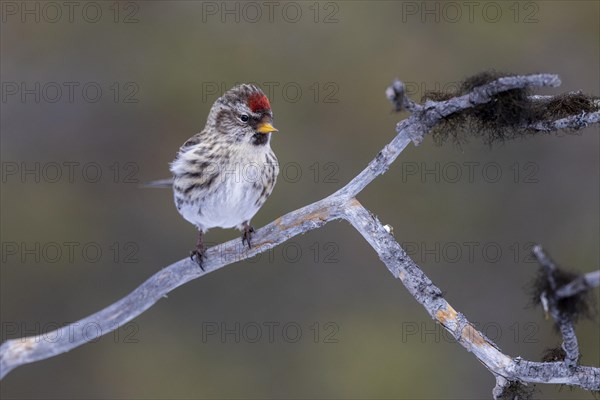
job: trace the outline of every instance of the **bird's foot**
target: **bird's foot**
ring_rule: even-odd
[[[197,249],[196,250],[192,250],[190,253],[190,258],[193,262],[194,260],[202,270],[202,271],[206,271],[205,270],[203,266],[204,259],[206,259],[206,255],[204,249],[201,250]]]
[[[203,243],[203,234],[201,230],[199,230],[198,239],[196,245],[196,249],[190,252],[190,259],[198,264],[202,271],[205,271],[203,266],[203,262],[206,257],[206,250]]]
[[[253,227],[246,223],[245,225],[244,223],[244,232],[242,236],[242,242],[243,246],[246,242],[248,244],[248,248],[251,249],[252,248],[251,241],[252,235],[255,231]]]

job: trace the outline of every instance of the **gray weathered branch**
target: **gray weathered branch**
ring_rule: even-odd
[[[547,121],[539,122],[528,125],[528,128],[535,131],[544,132],[550,132],[569,129],[578,130],[593,124],[600,122],[600,112],[594,112],[590,113],[584,113],[563,118],[552,121]]]
[[[406,98],[401,81],[397,81],[385,92],[398,109],[404,108],[412,112],[411,116],[397,125],[398,135],[347,185],[328,197],[285,215],[256,231],[252,250],[246,249],[238,239],[208,249],[203,271],[187,257],[161,270],[121,300],[96,313],[47,335],[58,339],[46,342],[42,335],[8,340],[0,346],[0,379],[18,366],[48,358],[68,351],[97,338],[86,334],[86,327],[93,323],[104,335],[135,318],[171,291],[185,283],[230,264],[256,255],[282,243],[292,237],[320,227],[332,220],[344,219],[350,222],[373,248],[392,274],[401,281],[414,298],[466,349],[485,365],[498,380],[494,395],[501,392],[506,382],[532,382],[573,385],[590,390],[600,390],[600,368],[571,366],[564,362],[539,363],[511,357],[502,353],[498,347],[481,333],[443,298],[442,293],[405,252],[379,220],[359,203],[355,196],[378,176],[384,173],[411,141],[418,144],[423,140],[423,136],[441,119],[451,114],[489,101],[497,94],[507,90],[532,86],[557,86],[561,82],[556,75],[539,74],[524,76],[505,77],[476,88],[469,94],[439,102],[427,101],[425,105],[419,105]],[[550,124],[549,129],[560,129]]]
[[[544,363],[527,361],[518,357],[514,359],[502,353],[498,346],[476,329],[465,316],[455,310],[443,297],[440,289],[436,287],[400,246],[394,238],[375,216],[365,209],[357,200],[353,200],[345,210],[343,218],[348,220],[363,236],[374,249],[392,274],[400,279],[412,296],[425,308],[432,318],[439,322],[463,347],[473,354],[496,376],[500,376],[509,381],[516,381],[575,385],[590,390],[598,390],[600,386],[600,368],[584,367],[579,366],[573,367],[566,362],[556,362]]]
[[[546,270],[546,277],[549,283],[552,293],[543,292],[541,300],[544,308],[552,317],[558,326],[563,338],[563,343],[562,347],[565,352],[565,362],[571,367],[576,365],[579,357],[579,350],[578,341],[575,332],[574,323],[570,315],[561,312],[557,304],[558,299],[556,298],[555,293],[558,288],[558,283],[556,282],[555,275],[557,268],[556,264],[542,248],[539,244],[533,247],[532,251],[538,262]]]
[[[581,292],[586,291],[592,288],[600,286],[600,270],[597,270],[580,276],[571,282],[563,286],[556,291],[556,296],[560,298],[564,298],[573,296]]]

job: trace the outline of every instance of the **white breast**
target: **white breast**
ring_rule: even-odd
[[[226,167],[220,167],[218,176],[213,184],[210,191],[196,201],[183,203],[178,210],[184,218],[204,231],[214,227],[227,228],[240,227],[244,222],[249,221],[258,211],[262,204],[256,205],[263,189],[265,176],[267,168],[265,155],[271,150],[265,145],[265,151],[254,151],[251,157],[239,157],[230,160]]]

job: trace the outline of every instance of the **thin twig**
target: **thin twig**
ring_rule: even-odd
[[[591,113],[584,113],[563,118],[552,121],[544,121],[528,125],[527,128],[534,131],[545,132],[551,132],[559,130],[579,130],[593,124],[600,122],[600,112],[593,112]]]
[[[600,269],[580,276],[571,282],[563,286],[556,290],[556,296],[559,298],[564,298],[573,296],[577,294],[588,290],[592,288],[600,286]]]
[[[546,277],[550,285],[551,291],[542,293],[542,303],[557,324],[563,339],[563,348],[566,354],[565,359],[566,364],[571,367],[576,365],[579,358],[579,351],[578,340],[575,332],[573,320],[571,316],[561,311],[557,304],[559,300],[556,295],[557,288],[557,284],[555,275],[557,271],[558,267],[546,252],[542,248],[539,244],[533,247],[532,251],[538,262],[546,271]]]

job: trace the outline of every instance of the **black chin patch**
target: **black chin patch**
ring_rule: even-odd
[[[252,137],[252,144],[258,146],[262,146],[267,144],[269,140],[270,134],[270,133],[265,134],[261,133],[255,133]]]

